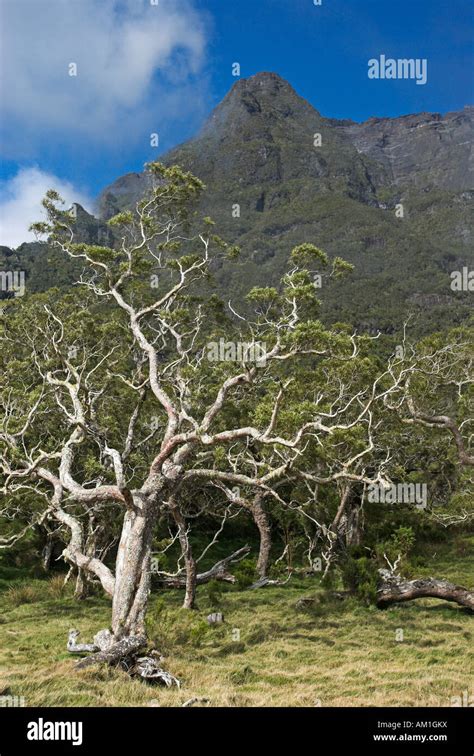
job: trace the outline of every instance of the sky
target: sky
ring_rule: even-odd
[[[232,65],[239,62],[242,79],[262,71],[274,71],[288,80],[294,88],[325,116],[363,121],[372,116],[392,117],[415,112],[449,112],[474,103],[474,0],[0,0],[0,155],[0,243],[14,247],[30,238],[26,228],[38,216],[40,198],[49,187],[57,188],[69,204],[76,200],[92,212],[97,194],[121,174],[141,170],[144,164],[195,134],[209,114],[236,81]],[[419,86],[415,80],[369,79],[368,60],[393,57],[427,60],[427,83]]]

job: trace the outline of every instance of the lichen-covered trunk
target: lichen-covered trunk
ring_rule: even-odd
[[[262,579],[268,576],[270,555],[272,543],[271,527],[269,518],[263,507],[263,496],[257,496],[252,503],[251,512],[255,523],[259,531],[260,539],[259,554],[257,564],[257,572],[260,578]]]
[[[190,558],[185,556],[186,578],[185,596],[183,603],[183,608],[191,609],[195,608],[197,577],[197,566],[195,561],[191,554]]]
[[[85,555],[91,558],[95,558],[97,553],[98,541],[98,530],[96,527],[96,521],[94,513],[90,513],[89,516],[88,532],[84,551]],[[89,577],[87,571],[84,571],[81,567],[77,567],[77,573],[74,596],[75,600],[84,600],[89,594]]]
[[[145,636],[145,618],[150,587],[150,559],[152,544],[154,519],[151,507],[144,502],[140,502],[139,506],[128,509],[125,515],[117,556],[115,582],[112,607],[112,632],[116,640],[130,636]]]

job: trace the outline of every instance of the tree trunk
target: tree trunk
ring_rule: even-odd
[[[87,581],[86,576],[82,568],[77,568],[77,574],[75,586],[74,597],[77,600],[83,600],[87,597],[88,593],[88,585]]]
[[[42,551],[42,561],[43,569],[47,572],[50,568],[51,560],[53,551],[54,543],[53,535],[48,532],[46,537],[46,541],[44,547]]]
[[[93,513],[89,513],[88,531],[85,543],[84,552],[87,557],[96,558],[98,543],[98,536],[99,530],[96,526],[96,519]],[[89,594],[89,576],[87,572],[80,567],[77,567],[77,575],[75,587],[74,598],[77,600],[84,600]]]
[[[350,499],[348,507],[346,511],[347,516],[346,525],[346,547],[358,546],[361,544],[362,538],[362,511],[361,502],[358,496]]]
[[[268,576],[269,564],[272,542],[271,527],[269,518],[263,507],[263,495],[257,495],[252,502],[251,509],[252,516],[259,531],[260,539],[259,554],[257,564],[257,572],[261,580]]]
[[[151,509],[152,505],[145,500],[134,502],[133,508],[129,508],[125,514],[121,536],[117,554],[115,582],[112,605],[112,632],[116,641],[129,636],[145,636],[145,616],[147,607],[150,585],[150,558],[152,545],[154,517]]]
[[[178,505],[171,500],[171,509],[174,520],[178,527],[178,535],[185,564],[185,595],[182,608],[191,609],[195,608],[197,578],[197,566],[194,558],[186,524],[186,521],[181,512]]]
[[[190,609],[195,609],[196,590],[197,570],[196,563],[192,555],[188,556],[185,556],[186,576],[186,582],[185,595],[183,603],[183,608]]]
[[[381,609],[394,603],[407,601],[419,598],[438,598],[455,602],[474,611],[474,591],[470,591],[462,586],[456,585],[444,580],[439,580],[432,577],[412,580],[406,580],[399,576],[387,576],[385,571],[381,571],[383,581],[377,590],[377,604]]]

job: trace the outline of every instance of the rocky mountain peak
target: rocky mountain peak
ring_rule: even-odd
[[[286,96],[301,100],[301,98],[295,91],[290,83],[277,74],[270,71],[263,71],[245,79],[239,79],[232,87],[224,101],[228,98],[243,97],[250,95],[266,98]]]
[[[242,247],[239,262],[215,268],[216,285],[221,293],[244,297],[251,285],[276,285],[286,268],[289,251],[296,245],[311,240],[332,256],[340,255],[355,265],[355,271],[341,289],[336,281],[327,287],[324,298],[326,313],[333,319],[355,323],[365,330],[392,329],[411,307],[422,330],[429,321],[431,329],[460,322],[468,306],[451,298],[448,271],[472,264],[472,229],[469,217],[473,185],[473,107],[447,114],[418,113],[394,118],[374,117],[362,123],[325,118],[285,80],[273,72],[264,72],[235,82],[198,135],[161,157],[165,165],[178,164],[203,180],[207,188],[196,210],[201,217],[212,216],[223,238]],[[148,187],[146,173],[128,173],[106,188],[99,199],[99,221],[76,205],[78,238],[89,243],[111,244],[111,229],[103,222],[123,208],[133,208]],[[74,271],[65,268],[48,245],[26,244],[16,252],[19,269],[24,269],[40,291],[51,269],[62,270],[64,279],[54,276],[55,286],[74,279]],[[4,269],[12,267],[12,251],[0,249]],[[402,207],[403,217],[394,212]]]
[[[214,110],[204,126],[201,135],[207,135],[213,131],[225,128],[234,125],[239,128],[245,123],[251,122],[251,128],[255,128],[260,123],[269,124],[281,119],[292,118],[306,118],[319,119],[320,115],[311,105],[300,96],[287,81],[277,74],[270,72],[262,72],[246,79],[239,79],[232,87],[228,93]]]

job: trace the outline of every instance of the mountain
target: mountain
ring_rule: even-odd
[[[263,73],[237,82],[211,115],[198,135],[160,158],[167,164],[178,163],[201,178],[208,187],[199,210],[216,220],[218,231],[228,242],[240,244],[242,252],[238,264],[224,265],[215,272],[219,292],[237,303],[251,285],[278,283],[293,245],[310,240],[333,256],[338,255],[355,264],[354,274],[346,281],[325,283],[323,315],[331,320],[343,320],[370,331],[381,329],[389,333],[399,328],[409,312],[421,333],[462,322],[470,312],[469,293],[456,294],[450,290],[450,272],[472,264],[472,223],[470,216],[474,194],[472,143],[474,109],[469,107],[460,112],[443,115],[425,113],[388,119],[372,118],[363,123],[326,118],[296,93],[290,84],[274,73]],[[104,190],[98,200],[99,223],[103,223],[120,209],[132,206],[146,188],[147,178],[142,172],[124,175]],[[17,251],[26,260],[26,252]]]
[[[25,242],[15,250],[5,246],[0,246],[0,270],[6,271],[17,270],[25,270],[27,285],[27,290],[33,292],[44,291],[51,287],[66,288],[78,279],[84,266],[82,262],[64,258],[64,254],[55,248],[44,242]],[[113,234],[105,221],[97,218],[90,214],[78,203],[73,203],[70,209],[74,214],[76,238],[78,242],[88,243],[113,244]],[[10,298],[11,293],[0,290],[0,300]]]
[[[293,182],[297,188],[311,180],[312,193],[337,192],[343,184],[348,189],[349,195],[358,200],[375,203],[375,190],[367,170],[366,160],[347,139],[334,128],[307,102],[296,94],[291,85],[276,75],[263,73],[246,80],[239,80],[211,115],[198,136],[167,154],[162,161],[166,163],[179,163],[199,176],[211,190],[210,205],[215,204],[215,198],[226,198],[226,207],[242,198],[242,212],[262,212],[266,209],[287,203],[289,195],[280,189]],[[102,193],[99,201],[100,215],[107,216],[139,197],[144,187],[142,174],[129,174],[116,181]],[[313,146],[314,135],[320,133],[323,145],[320,149]]]

